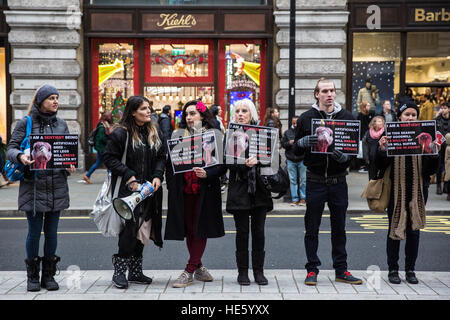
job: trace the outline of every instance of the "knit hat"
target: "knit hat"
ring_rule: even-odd
[[[45,84],[40,88],[36,94],[36,98],[35,101],[38,106],[47,98],[50,96],[55,94],[59,96],[59,93],[57,89],[51,85]]]
[[[398,108],[397,113],[397,118],[400,118],[401,114],[408,108],[412,108],[416,110],[417,114],[417,118],[419,117],[420,111],[419,107],[413,102],[411,101],[407,101],[409,102],[404,103]]]

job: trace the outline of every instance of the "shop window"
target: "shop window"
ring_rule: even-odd
[[[6,82],[6,71],[5,48],[0,48],[0,135],[2,139],[3,143],[6,143],[7,131],[7,115]]]
[[[90,0],[90,5],[121,5],[125,6],[136,5],[150,5],[155,6],[162,5],[160,6],[175,5],[203,5],[228,6],[251,5],[267,5],[269,1],[265,0],[229,0],[225,1],[221,0],[130,0],[126,1],[122,0]]]
[[[411,32],[407,34],[406,83],[450,83],[450,32]]]
[[[95,39],[93,59],[93,98],[94,102],[93,109],[93,126],[96,126],[98,120],[101,114],[106,111],[112,111],[114,122],[118,122],[122,115],[126,102],[129,97],[139,93],[138,80],[137,56],[136,43],[121,41],[102,42]]]
[[[260,67],[264,65],[262,58],[263,58],[261,44],[257,43],[227,43],[221,42],[223,47],[220,60],[221,64],[221,78],[224,85],[224,91],[221,95],[221,104],[225,105],[225,113],[224,118],[226,122],[235,121],[234,114],[234,105],[238,100],[249,99],[253,101],[261,118],[263,117],[265,107],[261,100],[263,91],[262,88],[264,84],[264,78],[260,71],[265,69]]]
[[[401,48],[400,33],[353,33],[353,40],[352,82],[352,111],[355,116],[358,112],[358,107],[362,101],[367,100],[371,105],[371,109],[377,112],[381,112],[382,108],[381,103],[385,100],[390,100],[392,105],[394,105],[394,96],[400,91],[400,66]]]

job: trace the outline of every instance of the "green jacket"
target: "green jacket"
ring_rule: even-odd
[[[105,150],[107,139],[107,137],[103,123],[101,123],[100,122],[99,127],[95,136],[95,142],[94,146],[97,151],[98,152],[103,153]]]

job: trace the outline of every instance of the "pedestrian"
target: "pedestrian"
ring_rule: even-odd
[[[384,100],[382,104],[382,111],[379,115],[384,117],[386,123],[387,122],[393,122],[397,121],[397,118],[395,113],[392,109],[390,100]]]
[[[374,111],[372,109],[371,111],[371,106],[369,102],[365,101],[364,101],[360,104],[359,108],[359,112],[356,119],[360,121],[360,135],[359,140],[361,141],[364,136],[369,128],[369,124],[375,115]],[[366,172],[368,171],[367,162],[366,164],[363,158],[362,160],[358,161],[360,165],[360,169],[359,172],[361,173]]]
[[[281,142],[282,134],[282,124],[279,118],[280,116],[279,110],[278,108],[268,107],[266,111],[263,124],[265,125],[263,126],[273,127],[278,129],[278,137]]]
[[[379,176],[379,172],[377,169],[375,161],[376,159],[376,154],[378,150],[378,142],[381,137],[385,131],[385,118],[382,116],[375,116],[369,124],[369,129],[364,136],[362,141],[363,149],[363,153],[364,159],[368,167],[368,176],[369,180],[380,179],[383,176]]]
[[[60,216],[60,211],[69,208],[69,191],[67,181],[67,176],[76,169],[73,165],[68,169],[55,169],[31,171],[30,166],[35,160],[31,161],[29,153],[24,153],[20,150],[20,146],[26,135],[27,120],[24,118],[18,121],[11,136],[7,151],[7,159],[16,163],[20,162],[25,166],[24,179],[20,181],[18,201],[18,208],[26,213],[28,224],[28,232],[26,240],[26,247],[27,291],[39,291],[41,287],[50,290],[59,290],[59,285],[55,280],[56,266],[60,259],[56,254],[58,224]],[[45,84],[36,90],[26,114],[32,118],[32,134],[69,134],[67,123],[62,119],[57,117],[59,92],[55,87]],[[44,256],[39,258],[39,245],[42,227],[44,231]],[[42,273],[41,282],[39,283],[40,262],[42,261]]]
[[[450,112],[449,105],[445,104],[442,104],[438,113],[437,117],[435,118],[436,122],[436,129],[445,137],[447,133],[450,133]],[[444,163],[446,148],[450,141],[446,140],[442,145],[439,154],[439,160],[438,165],[436,169],[436,194],[440,195],[443,193],[442,186],[442,178],[443,172],[445,175],[445,165]]]
[[[297,153],[304,153],[304,162],[307,168],[306,181],[306,202],[305,225],[306,231],[304,239],[308,263],[305,265],[307,272],[305,284],[310,285],[316,285],[319,271],[320,261],[317,255],[319,229],[324,208],[326,201],[330,211],[332,256],[336,281],[359,285],[363,281],[355,277],[347,270],[347,263],[346,240],[345,222],[348,203],[348,188],[346,180],[347,171],[352,157],[336,149],[330,154],[311,153],[311,148],[317,144],[319,138],[311,132],[311,119],[355,120],[352,114],[335,102],[336,94],[335,83],[331,80],[322,78],[317,82],[314,92],[314,96],[316,100],[311,109],[303,113],[297,121],[296,136]]]
[[[111,111],[105,111],[102,115],[97,126],[97,130],[95,134],[95,138],[94,147],[97,152],[97,157],[96,161],[87,172],[84,176],[83,179],[87,184],[91,184],[90,178],[93,173],[103,162],[103,154],[105,150],[107,140],[107,136],[109,135],[110,130],[113,125],[113,119]]]
[[[213,277],[202,263],[202,259],[206,246],[208,238],[218,238],[225,235],[224,229],[220,183],[220,177],[226,170],[223,164],[205,168],[195,167],[193,171],[174,173],[171,163],[168,163],[166,172],[168,195],[168,208],[164,239],[182,241],[186,238],[186,244],[189,254],[189,260],[184,270],[174,282],[172,287],[183,288],[194,283],[194,279],[200,281],[208,282],[213,281]],[[215,128],[211,113],[201,101],[193,100],[186,103],[183,108],[182,116],[178,130],[174,132],[175,136],[187,136],[201,133]]]
[[[174,128],[172,124],[172,121],[170,113],[171,107],[170,105],[165,105],[163,108],[162,112],[159,116],[158,122],[160,129],[162,132],[164,137],[164,141],[166,141],[171,138]]]
[[[149,102],[151,114],[151,121],[153,121],[153,123],[157,124],[159,119],[159,117],[157,113],[154,109],[153,106],[153,101],[151,101],[147,99],[148,103]]]
[[[389,225],[386,250],[387,250],[388,275],[389,283],[400,284],[398,259],[399,260],[400,241],[406,238],[405,249],[405,265],[406,281],[412,284],[418,283],[415,273],[415,263],[418,256],[420,229],[425,228],[425,206],[428,198],[429,176],[434,172],[437,165],[438,156],[403,156],[387,157],[386,151],[387,139],[384,135],[379,141],[379,150],[376,161],[380,170],[384,171],[390,166],[391,193],[387,210]],[[412,102],[407,102],[398,108],[397,117],[399,121],[417,121],[420,113],[418,106]],[[433,142],[433,148],[440,149],[439,145]]]
[[[435,118],[434,115],[434,105],[432,101],[431,100],[431,93],[427,91],[427,93],[420,96],[420,115],[418,119],[419,120],[423,121],[428,120],[432,120]]]
[[[163,141],[164,137],[157,127],[151,120],[151,113],[149,104],[147,99],[141,96],[132,96],[127,101],[123,116],[108,136],[107,143],[103,157],[105,165],[112,173],[112,186],[115,186],[118,177],[122,176],[118,197],[122,198],[131,195],[133,191],[137,191],[138,183],[150,182],[154,189],[153,195],[147,198],[135,208],[132,219],[126,221],[123,230],[119,233],[118,248],[118,253],[112,256],[114,271],[112,282],[117,288],[128,288],[129,282],[141,284],[150,284],[152,279],[144,275],[142,271],[144,245],[151,239],[157,247],[162,248],[163,243],[161,238],[162,218],[162,192],[160,187],[163,180],[165,165],[165,145]],[[128,144],[125,164],[121,162],[128,136]],[[125,275],[128,268],[128,277]]]
[[[250,281],[248,276],[249,262],[249,233],[251,230],[252,242],[252,253],[251,251],[253,273],[255,282],[260,285],[267,285],[268,281],[264,274],[265,246],[265,226],[266,214],[273,209],[273,204],[270,192],[265,189],[260,172],[261,165],[256,158],[253,156],[245,160],[245,164],[230,164],[226,163],[229,170],[229,181],[226,205],[226,211],[233,214],[236,230],[236,261],[238,269],[238,276],[237,280],[240,285],[250,285]],[[252,101],[247,99],[236,101],[235,108],[236,122],[240,124],[246,124],[253,125],[257,124],[259,120],[256,108]]]
[[[4,169],[5,163],[6,151],[7,145],[3,143],[2,138],[0,135],[0,173],[3,178],[5,182],[5,183],[0,184],[0,188],[8,185],[11,183],[7,177],[6,175],[5,168]]]
[[[304,154],[296,155],[294,148],[295,137],[295,133],[297,122],[298,117],[294,116],[291,120],[292,125],[290,129],[289,129],[284,132],[281,144],[285,151],[287,166],[290,182],[291,206],[299,205],[304,206],[306,205],[306,167],[304,164]]]

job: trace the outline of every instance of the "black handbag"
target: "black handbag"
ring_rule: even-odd
[[[279,194],[273,199],[278,199],[284,196],[287,192],[289,188],[290,184],[289,177],[286,169],[280,166],[276,174],[270,175],[261,175],[261,176],[265,189],[270,192]]]

